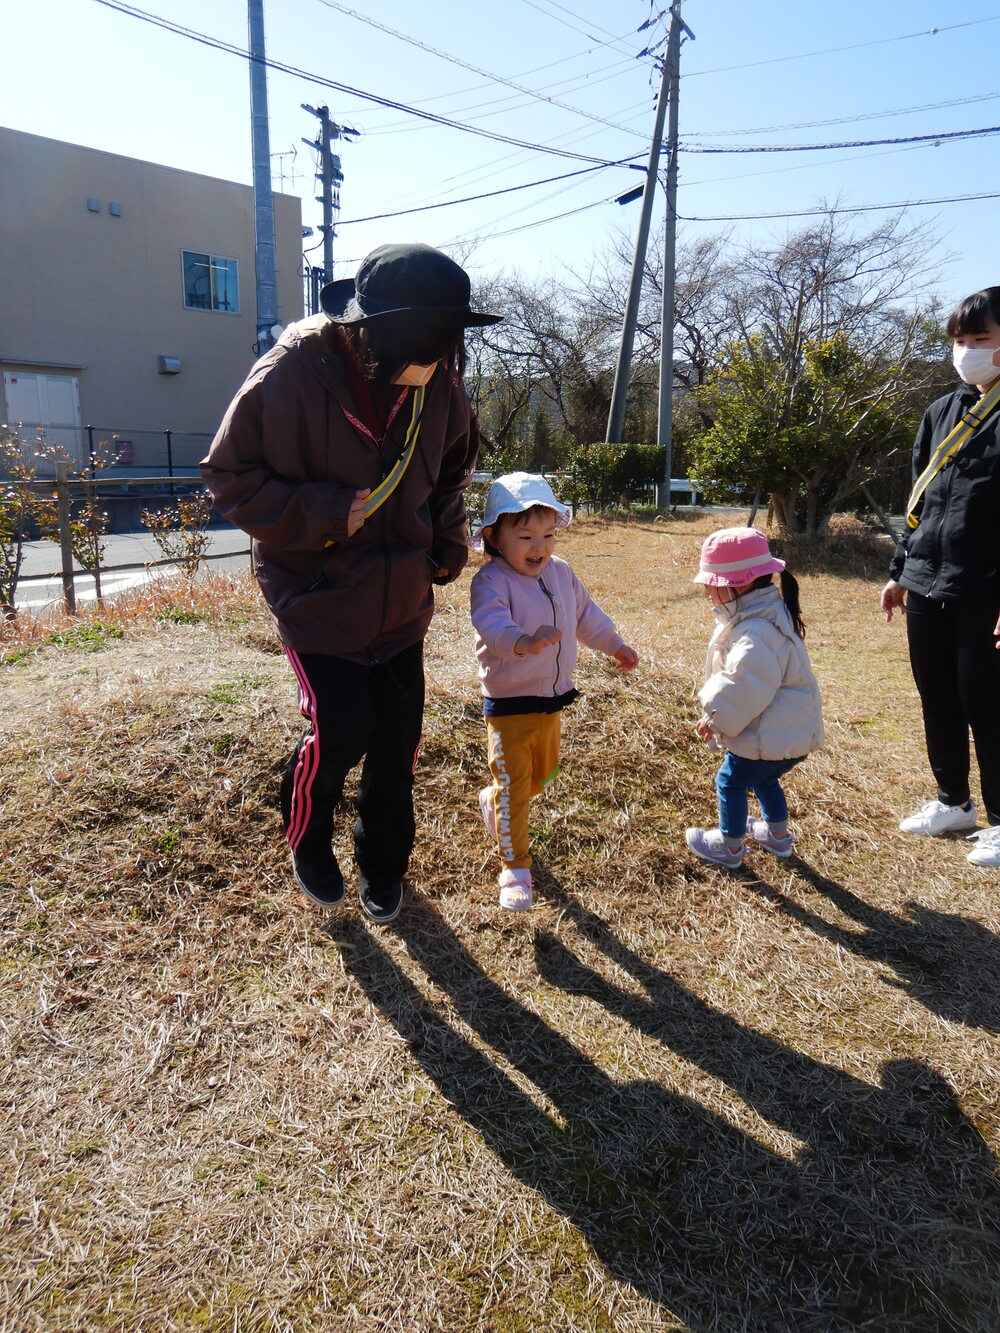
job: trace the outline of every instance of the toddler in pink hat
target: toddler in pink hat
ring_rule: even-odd
[[[731,527],[712,534],[703,543],[696,583],[703,584],[718,623],[709,644],[705,683],[698,694],[703,712],[694,729],[714,749],[726,751],[716,777],[720,826],[713,829],[687,828],[686,844],[699,858],[734,870],[743,863],[746,834],[772,855],[790,857],[795,840],[788,830],[788,809],[780,779],[823,741],[820,693],[806,653],[797,582],[781,560],[772,556],[765,535],[751,527]],[[749,818],[748,793],[758,798],[762,819]],[[773,575],[780,574],[780,589],[773,584]]]

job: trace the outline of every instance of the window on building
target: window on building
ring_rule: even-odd
[[[188,308],[239,313],[238,265],[236,260],[205,253],[182,251],[182,258],[184,293],[184,304]]]

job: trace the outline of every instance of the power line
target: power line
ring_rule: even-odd
[[[694,71],[683,76],[688,79],[700,76],[751,68],[855,50],[928,36],[934,36],[941,33],[979,24],[997,21],[1000,15],[985,18],[896,36],[834,48],[803,53],[708,70]]]
[[[480,120],[497,115],[504,115],[530,105],[537,100],[549,102],[540,92],[527,101],[516,102],[511,94],[455,108],[452,114],[463,115],[480,110],[485,107],[497,107],[496,111],[487,111],[478,116],[469,115],[467,119]],[[592,88],[598,84],[619,77],[628,70],[634,68],[634,60],[624,60],[599,68],[594,74],[604,74],[605,78],[597,78],[590,75],[577,75],[548,86],[557,87],[567,84],[573,85],[568,91],[574,91],[580,87]],[[380,125],[365,132],[369,137],[389,133],[398,132],[399,128],[407,126],[407,122],[398,120]],[[607,121],[593,118],[598,124],[625,129]],[[420,130],[421,126],[410,126],[414,130]],[[637,134],[637,130],[631,129],[628,133]],[[553,101],[552,105],[564,105]],[[444,94],[441,96],[452,96],[455,94]],[[617,73],[607,73],[610,69]]]
[[[527,5],[551,20],[560,24],[577,32],[598,44],[596,39],[591,36],[586,30],[575,25],[543,8],[533,0],[521,0]],[[574,17],[580,17],[569,10],[566,10],[564,6],[560,5],[558,7],[564,9],[564,12],[570,13]],[[601,28],[597,25],[592,25],[600,31],[604,32],[607,36],[607,30]],[[612,39],[608,44],[612,44],[617,40],[622,39]]]
[[[815,128],[873,120],[996,100],[1000,97],[1000,91],[955,99],[947,101],[904,108],[859,114],[831,119],[763,127],[694,132],[689,137],[696,139],[724,137],[730,135],[744,135],[765,134],[810,128]]]
[[[266,67],[380,106],[406,113],[442,127],[454,129],[519,148],[598,165],[610,165],[610,160],[537,144],[470,125],[329,79],[268,57],[261,62]],[[93,0],[98,4],[216,49],[249,61],[250,55],[244,48],[209,36],[116,0]]]
[[[478,195],[429,204],[338,222],[338,227],[398,217],[487,199],[584,175],[604,169],[598,165],[544,179],[498,189]]]
[[[748,215],[706,216],[702,217],[678,215],[678,219],[687,222],[723,222],[753,220],[777,220],[808,216],[863,213],[875,211],[905,210],[911,208],[1000,198],[1000,193],[983,193],[959,196],[881,204],[852,206],[822,207],[791,212]]]
[[[492,240],[499,239],[549,224],[590,210],[614,202],[614,196],[609,196],[586,205],[548,217],[501,231],[492,233],[485,239]],[[458,241],[480,233],[475,232],[466,232],[444,244],[454,244]]]
[[[975,129],[882,139],[874,139],[859,141],[844,141],[822,144],[719,147],[687,145],[681,151],[694,154],[746,154],[836,150],[851,148],[909,144],[967,139],[989,136],[1000,132],[1000,125]]]
[[[336,0],[318,0],[324,6],[389,35],[406,44],[414,47],[445,61],[477,74],[492,82],[512,89],[520,94],[570,112],[591,121],[635,136],[637,131],[613,123],[579,108],[550,97],[473,64],[461,58],[442,51],[418,39],[390,27],[373,18],[361,14]]]

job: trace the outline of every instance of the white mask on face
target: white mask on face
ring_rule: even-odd
[[[417,363],[407,363],[392,381],[394,385],[418,387],[427,384],[432,377],[437,366],[436,362],[430,365],[421,365]]]
[[[989,384],[1000,375],[1000,368],[993,359],[998,349],[979,347],[965,347],[956,344],[953,348],[953,364],[956,371],[965,383],[973,385]]]

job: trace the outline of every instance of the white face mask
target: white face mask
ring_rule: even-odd
[[[998,350],[994,348],[960,346],[956,344],[953,348],[953,364],[956,371],[965,383],[973,385],[989,384],[1000,375],[1000,366],[996,365],[993,359]]]
[[[407,363],[392,381],[394,385],[417,387],[428,384],[438,366],[436,362],[430,365],[421,365],[417,363]]]

